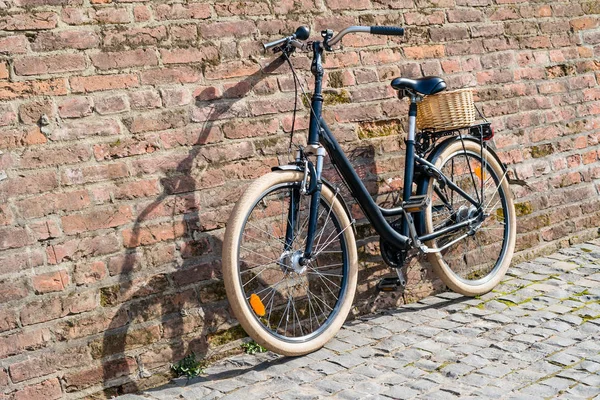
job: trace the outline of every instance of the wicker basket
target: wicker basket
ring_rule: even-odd
[[[467,127],[471,126],[475,120],[475,111],[473,99],[473,93],[471,89],[462,89],[458,90],[450,91],[424,97],[422,101],[417,104],[418,108],[417,113],[416,125],[419,130],[428,130],[443,131]]]

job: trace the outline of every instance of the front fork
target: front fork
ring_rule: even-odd
[[[323,160],[326,154],[325,149],[320,145],[309,145],[302,151],[298,152],[296,160],[299,163],[304,163],[304,178],[300,187],[293,189],[288,212],[288,218],[286,232],[285,251],[291,251],[293,242],[295,238],[294,232],[297,224],[301,223],[298,219],[299,206],[302,195],[311,195],[306,242],[304,252],[299,261],[300,265],[305,265],[311,258],[314,250],[313,246],[317,228],[318,217],[322,184],[321,177],[323,166]],[[310,155],[316,155],[316,166],[310,161],[306,157]]]

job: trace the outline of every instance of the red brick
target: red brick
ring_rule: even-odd
[[[49,400],[57,399],[62,397],[62,390],[59,382],[57,378],[53,378],[34,385],[28,386],[24,388],[19,390],[13,394],[13,400],[35,400],[43,398]]]
[[[14,220],[14,218],[12,212],[9,207],[8,204],[0,204],[0,226],[12,225]]]
[[[190,19],[205,19],[210,18],[211,14],[210,4],[199,3],[179,4],[162,4],[155,6],[155,14],[157,20],[167,20]]]
[[[64,23],[71,25],[78,25],[89,24],[94,23],[94,10],[89,8],[77,7],[63,7],[61,14],[61,18]]]
[[[21,158],[21,166],[24,168],[38,168],[50,166],[54,166],[77,163],[88,160],[91,155],[90,149],[85,145],[72,145],[72,146],[48,148],[37,149],[27,148],[24,152]]]
[[[143,268],[144,262],[144,258],[141,254],[137,253],[129,253],[125,254],[121,254],[117,256],[110,258],[108,262],[108,270],[110,275],[113,276],[119,275],[124,273],[129,274],[133,272],[137,271]]]
[[[188,83],[199,81],[201,75],[194,67],[183,66],[164,68],[152,70],[146,70],[141,72],[141,80],[142,84],[156,85],[161,84]]]
[[[0,368],[0,386],[5,387],[7,387],[9,383],[9,379],[7,371],[2,368]]]
[[[67,94],[66,80],[62,78],[56,78],[54,79],[29,81],[9,82],[0,82],[0,100],[10,100],[20,98],[24,98],[32,96],[39,96],[44,95],[57,96]]]
[[[65,377],[66,391],[71,392],[78,391],[107,380],[116,378],[134,373],[137,369],[137,364],[134,357],[125,357],[127,358],[109,361],[100,366],[95,367],[72,373],[67,374]]]
[[[17,121],[17,114],[11,104],[1,104],[0,107],[0,126],[4,126],[11,125],[15,124]]]
[[[271,13],[268,3],[260,2],[233,1],[235,2],[221,3],[216,3],[214,6],[216,12],[218,16],[230,16],[249,15],[253,16],[264,15],[268,15]]]
[[[112,30],[108,30],[104,32],[103,46],[107,48],[120,48],[127,46],[134,48],[142,46],[155,46],[167,39],[168,35],[167,28],[164,26],[157,26],[153,27],[147,27]]]
[[[430,46],[406,47],[405,46],[404,51],[405,57],[412,59],[435,58],[439,58],[444,56],[445,52],[444,46],[440,45],[432,45]]]
[[[279,121],[276,119],[268,119],[266,120],[231,122],[224,124],[222,129],[225,136],[229,139],[236,139],[248,137],[264,136],[276,133],[279,127]]]
[[[33,51],[51,51],[67,49],[71,49],[84,50],[98,47],[100,43],[100,39],[94,31],[80,29],[76,30],[55,32],[42,32],[37,35],[31,46]]]
[[[97,161],[115,159],[137,155],[152,153],[159,149],[160,146],[157,137],[141,138],[136,137],[134,138],[129,138],[122,140],[117,144],[98,144],[94,146],[94,154]]]
[[[114,94],[116,95],[111,95],[99,97],[95,97],[94,108],[98,114],[103,115],[118,113],[129,111],[129,103],[127,95],[123,94]]]
[[[44,194],[40,196],[32,197],[19,201],[15,204],[20,215],[24,218],[35,218],[40,217],[60,211],[73,211],[80,210],[87,207],[90,203],[90,199],[86,190],[73,191],[74,192]]]
[[[128,9],[124,8],[116,8],[109,7],[105,8],[100,8],[94,11],[94,18],[98,23],[105,24],[125,24],[130,22],[131,20]]]
[[[177,221],[172,222],[174,223],[165,223],[133,228],[135,229],[126,229],[122,231],[124,245],[129,248],[137,247],[141,245],[146,245],[153,244],[158,242],[170,240],[184,236],[186,231],[185,223]]]
[[[90,358],[86,351],[85,347],[71,347],[68,352],[48,353],[44,353],[30,358],[24,361],[18,362],[10,365],[10,372],[13,382],[20,382],[53,373],[64,369],[81,366],[88,362]]]
[[[114,180],[120,178],[126,177],[129,175],[127,167],[124,163],[115,163],[95,166],[76,167],[64,169],[61,175],[61,181],[63,185],[77,185],[94,182],[98,182],[106,180]]]
[[[22,324],[25,326],[48,321],[62,317],[62,305],[60,297],[54,297],[52,298],[47,298],[41,301],[36,301],[26,304],[21,310],[20,316]]]
[[[8,331],[14,329],[18,327],[18,319],[17,314],[15,310],[4,309],[0,311],[0,332]],[[0,377],[0,386],[2,380]],[[0,376],[2,373],[0,370]]]
[[[0,53],[9,54],[20,54],[27,53],[29,43],[25,35],[12,35],[6,37],[0,38]]]
[[[24,14],[17,14],[7,15],[0,17],[0,30],[14,31],[31,30],[37,30],[52,29],[56,27],[58,19],[57,15],[52,12],[28,12]]]
[[[188,89],[184,87],[175,87],[171,88],[165,88],[160,90],[162,101],[165,107],[175,107],[187,105],[191,103],[192,99],[191,95]]]
[[[78,96],[76,97],[70,97],[64,100],[58,104],[58,111],[59,115],[63,118],[80,118],[92,114],[93,108],[91,98],[82,96]]]
[[[232,62],[222,63],[215,67],[211,66],[207,67],[206,74],[205,74],[207,79],[224,79],[248,76],[257,73],[261,68],[255,63],[247,61],[230,61]]]
[[[189,44],[194,45],[198,37],[197,27],[193,24],[186,24],[184,25],[171,25],[169,29],[170,33],[171,41],[176,44],[182,45]]]
[[[224,37],[234,36],[235,37],[248,37],[256,32],[256,27],[253,21],[245,20],[232,22],[217,22],[201,26],[200,29],[202,37],[206,39],[220,39]]]
[[[9,78],[10,74],[7,62],[3,61],[4,62],[0,62],[0,80],[5,80]]]
[[[154,50],[150,49],[138,49],[136,50],[113,52],[105,52],[94,54],[90,56],[93,65],[100,70],[121,69],[133,67],[150,66],[158,65],[158,58]]]
[[[8,200],[8,196],[13,197],[21,195],[26,195],[49,191],[58,187],[58,179],[55,171],[36,171],[33,173],[23,173],[13,177],[0,181],[0,199],[4,201]]]
[[[161,50],[161,57],[164,64],[185,64],[199,62],[204,62],[210,60],[218,60],[219,53],[217,48],[212,46],[205,46],[200,48],[177,49],[165,50]]]
[[[333,10],[363,10],[371,8],[371,4],[369,0],[326,0],[327,7]]]
[[[147,109],[158,108],[162,106],[161,98],[158,92],[154,90],[148,89],[150,90],[144,90],[133,92],[128,93],[130,108],[138,110],[143,109]],[[146,84],[145,83],[142,78],[142,83]]]
[[[211,127],[195,129],[191,130],[187,129],[181,129],[160,133],[160,139],[165,149],[169,149],[181,146],[191,146],[195,145],[217,143],[223,139],[223,134],[219,126],[211,126]]]
[[[484,37],[497,37],[504,34],[504,26],[501,24],[484,24],[480,25],[471,25],[470,27],[471,33],[473,38]]]
[[[73,293],[63,299],[62,304],[63,312],[62,316],[77,314],[82,313],[93,310],[98,307],[97,290],[90,290],[92,291]]]
[[[94,237],[72,239],[63,243],[51,245],[47,247],[48,264],[57,264],[66,261],[78,261],[84,258],[94,256],[109,254],[118,251],[121,247],[117,238],[112,234],[103,234],[105,235]]]
[[[86,212],[82,214],[69,215],[61,218],[63,229],[65,233],[69,235],[98,230],[111,228],[126,224],[132,221],[132,211],[130,206],[121,206],[117,208],[104,208]]]
[[[138,78],[137,75],[131,74],[121,74],[119,75],[106,75],[74,77],[70,78],[71,89],[76,93],[82,92],[86,93],[105,90],[120,89],[124,89],[139,86]]]
[[[600,19],[596,16],[587,16],[579,18],[573,19],[570,22],[572,29],[576,31],[583,30],[588,30],[593,29],[598,27],[600,23]]]
[[[69,276],[67,270],[61,270],[53,272],[37,275],[32,278],[32,285],[37,294],[41,294],[45,293],[62,291],[66,288],[69,282]]]
[[[25,350],[33,350],[41,348],[51,341],[52,337],[49,330],[46,327],[41,329],[23,331],[9,335],[0,338],[0,358],[4,359],[8,356],[17,354]]]
[[[152,17],[152,15],[150,9],[146,6],[142,5],[138,5],[133,7],[134,20],[137,22],[142,22],[149,21]]]
[[[73,280],[76,285],[85,285],[89,284],[94,283],[103,279],[107,276],[106,267],[103,261],[95,261],[93,262],[83,262],[75,265],[75,268],[73,274]]]
[[[12,248],[20,248],[32,244],[34,241],[32,236],[25,227],[5,227],[0,229],[0,250],[4,250]]]
[[[28,126],[30,127],[5,130],[0,132],[0,148],[7,149],[29,146],[37,144],[42,144],[47,142],[46,136],[42,134],[38,126]]]
[[[37,100],[29,102],[24,103],[19,106],[19,116],[21,121],[27,124],[35,124],[39,123],[41,116],[46,115],[50,120],[54,119],[54,106],[51,100],[47,99],[42,100]]]
[[[0,280],[0,302],[5,303],[15,300],[19,300],[27,296],[29,292],[27,285],[24,279],[11,278],[9,279],[4,279]],[[2,351],[0,345],[0,353]]]
[[[187,112],[180,110],[169,110],[154,114],[147,114],[135,116],[124,120],[125,125],[127,126],[131,133],[137,133],[151,131],[163,130],[185,126],[188,117]]]
[[[61,55],[39,56],[29,56],[20,58],[15,60],[14,63],[15,72],[19,75],[37,75],[67,72],[80,71],[86,68],[85,57],[81,54],[59,54]]]

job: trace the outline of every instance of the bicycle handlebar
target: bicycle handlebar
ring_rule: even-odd
[[[348,33],[369,33],[377,35],[391,35],[400,36],[404,35],[404,28],[400,27],[386,26],[351,26],[344,29],[330,39],[325,44],[329,48],[337,43]],[[305,44],[297,39],[305,40],[309,37],[304,35],[305,31],[300,32],[300,27],[295,34],[290,36],[267,43],[263,45],[265,51],[284,44],[289,43],[295,47],[301,49],[305,48]],[[303,33],[299,39],[299,32]]]

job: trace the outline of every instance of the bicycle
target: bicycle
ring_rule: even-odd
[[[348,206],[335,187],[321,176],[326,153],[380,238],[383,260],[397,271],[397,278],[384,278],[378,287],[383,290],[405,285],[402,267],[413,256],[426,255],[438,275],[449,288],[464,295],[473,296],[488,292],[499,283],[509,266],[515,246],[516,228],[515,210],[505,168],[487,141],[494,135],[488,123],[450,131],[416,131],[417,102],[446,88],[445,82],[440,77],[426,77],[417,79],[395,78],[391,86],[410,100],[402,201],[400,206],[389,208],[379,207],[370,195],[322,117],[323,51],[330,51],[346,34],[359,32],[383,35],[404,35],[402,27],[351,26],[334,35],[332,29],[321,32],[323,40],[308,42],[309,28],[299,27],[295,34],[264,45],[265,50],[272,49],[286,58],[298,83],[289,55],[296,50],[310,50],[313,56],[311,67],[314,78],[307,146],[297,148],[294,161],[287,165],[281,165],[251,183],[235,206],[227,224],[223,248],[223,275],[227,296],[234,313],[243,328],[256,342],[270,350],[285,355],[302,355],[319,349],[338,332],[350,311],[357,283],[357,251],[353,220]]]

